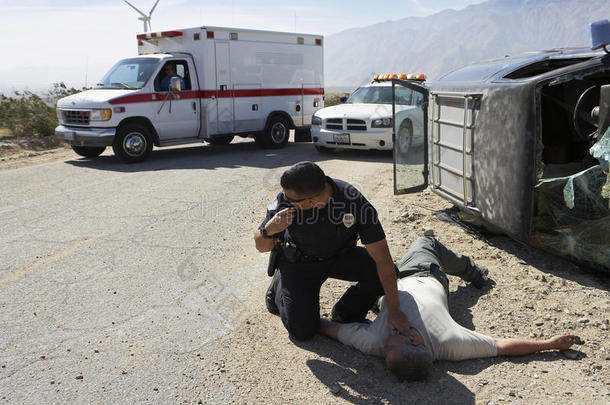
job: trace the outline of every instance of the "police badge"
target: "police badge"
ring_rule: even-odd
[[[353,214],[349,213],[345,213],[343,217],[343,223],[346,228],[349,228],[354,225],[355,221],[355,218]]]

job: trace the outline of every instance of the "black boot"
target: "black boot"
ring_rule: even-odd
[[[477,288],[480,289],[488,288],[492,288],[496,283],[488,276],[488,269],[484,267],[480,266],[475,266],[476,273],[475,277],[471,280],[471,284]]]
[[[279,315],[279,310],[275,302],[275,300],[277,289],[280,279],[280,273],[277,269],[274,274],[270,284],[267,290],[265,298],[265,302],[267,309],[270,313],[275,315]]]

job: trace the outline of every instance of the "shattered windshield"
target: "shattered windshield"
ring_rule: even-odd
[[[111,68],[97,85],[97,88],[104,89],[141,89],[154,71],[159,61],[157,58],[132,58],[120,61]]]
[[[348,104],[392,104],[392,87],[388,86],[372,86],[370,87],[360,87],[350,96],[346,102]],[[410,105],[417,104],[421,97],[417,97],[417,94],[414,95],[412,90],[405,88],[397,88],[396,97],[396,104],[401,105]]]
[[[610,268],[610,203],[610,175],[608,171],[610,159],[610,129],[608,129],[602,138],[590,148],[590,155],[598,160],[599,164],[570,176],[542,180],[536,187],[537,195],[537,211],[534,221],[533,241],[536,245],[550,249],[560,254],[569,256],[589,263],[593,266],[603,266]]]

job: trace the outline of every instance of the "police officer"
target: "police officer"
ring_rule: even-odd
[[[269,206],[265,218],[254,235],[256,248],[261,252],[271,251],[277,243],[281,243],[283,252],[279,260],[279,272],[275,273],[266,297],[266,304],[269,311],[280,316],[289,333],[298,340],[308,340],[317,333],[320,321],[319,308],[319,294],[321,286],[328,277],[357,282],[349,288],[333,308],[330,318],[339,322],[356,322],[364,320],[368,311],[379,297],[385,293],[388,313],[388,327],[407,336],[411,333],[408,319],[400,309],[397,291],[396,273],[382,227],[375,209],[355,187],[343,181],[327,177],[319,166],[311,162],[301,162],[286,170],[281,177],[281,186],[283,190]],[[356,247],[358,236],[365,247]]]

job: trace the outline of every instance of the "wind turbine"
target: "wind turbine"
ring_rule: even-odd
[[[143,21],[144,27],[144,32],[152,31],[151,22],[151,17],[154,10],[159,2],[159,0],[156,0],[155,4],[153,6],[148,15],[145,14],[129,2],[125,0],[124,1],[142,16],[137,19]]]

